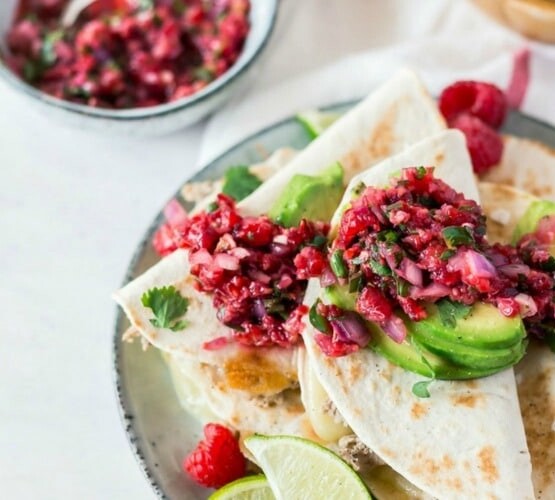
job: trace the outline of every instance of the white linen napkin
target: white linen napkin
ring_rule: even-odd
[[[525,112],[555,125],[555,100],[551,97],[555,77],[555,47],[531,42],[489,19],[468,2],[433,0],[419,3],[417,9],[412,1],[370,2],[372,9],[368,10],[369,3],[354,1],[340,3],[350,11],[342,16],[342,9],[329,9],[330,5],[338,2],[327,1],[323,7],[321,0],[305,0],[292,4],[282,0],[280,20],[272,44],[279,43],[279,50],[269,53],[261,74],[252,85],[248,94],[238,96],[210,119],[206,127],[198,164],[204,164],[243,138],[263,127],[300,111],[362,97],[402,66],[408,66],[417,71],[431,92],[436,95],[448,84],[460,79],[477,79],[493,82],[505,89],[510,88],[511,99]],[[334,36],[326,37],[323,33],[334,15],[338,26],[355,17],[358,8],[363,18],[373,22],[350,24],[357,33],[346,30],[355,41],[352,46],[360,48],[363,37],[359,31],[366,29],[372,43],[387,41],[384,25],[394,40],[401,39],[402,43],[359,52],[322,67],[267,87],[272,64],[281,68],[277,80],[291,65],[298,68],[303,58],[317,57],[336,46],[341,30],[334,25]],[[299,30],[287,31],[299,10],[304,22],[311,25],[306,31],[314,37],[310,49],[298,50]],[[381,26],[380,39],[372,38],[373,26]],[[322,8],[327,12],[327,20],[322,18]],[[287,58],[295,60],[288,65]],[[344,48],[350,45],[343,40]]]

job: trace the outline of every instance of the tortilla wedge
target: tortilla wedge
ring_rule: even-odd
[[[555,355],[547,345],[532,341],[523,360],[515,368],[519,401],[532,463],[532,476],[536,500],[546,500],[555,498]],[[479,185],[482,206],[488,218],[488,240],[504,243],[511,243],[516,224],[526,211],[530,204],[539,198],[525,191],[507,185],[484,182]],[[520,165],[519,172],[529,172],[529,178],[533,178],[533,173],[539,169],[542,173],[542,177],[550,175],[549,168],[555,168],[555,165],[518,163],[518,158],[514,158],[513,162]],[[519,149],[521,153],[531,148],[523,157],[538,154],[536,142],[519,142]]]
[[[367,349],[341,358],[325,357],[313,340],[314,329],[308,324],[303,336],[311,364],[320,382],[346,422],[363,442],[386,463],[421,490],[436,498],[492,498],[521,500],[534,498],[531,464],[521,417],[514,374],[512,369],[487,378],[463,382],[435,382],[431,387],[431,399],[417,399],[412,392],[412,386],[423,378],[396,366]],[[458,131],[447,131],[422,141],[396,156],[388,159],[352,180],[341,207],[349,202],[352,189],[361,181],[368,185],[380,186],[388,184],[389,177],[404,167],[415,165],[436,165],[435,175],[471,198],[479,198],[463,136]],[[321,292],[318,280],[311,280],[305,299],[306,305],[311,305]]]

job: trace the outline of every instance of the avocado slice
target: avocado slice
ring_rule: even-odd
[[[336,305],[342,309],[354,311],[356,304],[356,296],[354,293],[350,293],[347,286],[333,285],[323,289],[322,296],[324,303]]]
[[[391,339],[380,327],[374,324],[368,323],[372,338],[370,345],[372,350],[392,363],[412,372],[417,373],[426,377],[448,380],[457,380],[478,378],[490,375],[504,369],[498,367],[473,369],[457,365],[433,353],[425,348],[414,343],[410,336],[400,344]]]
[[[428,317],[420,321],[410,323],[410,328],[416,335],[420,334],[424,335],[428,332],[433,332],[437,337],[458,345],[465,345],[481,349],[512,348],[526,337],[526,333],[522,319],[518,316],[511,318],[505,316],[493,305],[478,302],[473,305],[467,317],[458,319],[455,326],[446,326],[442,322],[436,305],[429,305],[428,310]]]
[[[438,337],[432,330],[415,332],[411,329],[413,322],[406,322],[411,332],[413,342],[417,345],[426,349],[455,364],[473,369],[486,369],[503,368],[517,363],[525,355],[527,341],[520,341],[510,348],[486,349],[469,346],[459,343],[454,343]]]
[[[317,176],[311,176],[300,174],[294,175],[268,213],[269,217],[276,222],[286,227],[297,226],[303,218],[308,220],[329,221],[341,200],[344,191],[343,178],[343,168],[339,163],[335,163]]]
[[[515,244],[525,235],[533,232],[536,230],[541,219],[546,216],[555,215],[555,202],[544,200],[538,200],[531,203],[524,214],[517,223],[513,236],[513,244]]]

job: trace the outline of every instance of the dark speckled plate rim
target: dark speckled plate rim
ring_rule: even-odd
[[[161,499],[168,499],[160,485],[152,473],[150,468],[138,443],[139,437],[133,423],[134,416],[129,412],[122,379],[121,368],[121,347],[120,326],[126,319],[122,309],[116,306],[116,314],[112,347],[113,376],[120,417],[127,436],[130,447],[145,477],[153,489],[155,494]],[[248,136],[222,153],[181,184],[210,179],[211,173],[224,158],[272,130],[283,125],[296,122],[295,116],[289,116],[266,127]],[[122,287],[134,278],[136,268],[155,231],[165,218],[162,209],[150,224],[135,251],[129,264],[122,282]],[[519,111],[512,111],[509,119],[519,121],[524,120],[532,123],[536,126],[550,132],[554,138],[551,147],[555,147],[555,128],[543,121],[525,114]],[[347,108],[355,104],[359,100],[348,100],[319,108],[328,111],[332,111],[336,109]],[[169,201],[175,198],[181,199],[180,188]],[[533,136],[529,140],[536,140]]]

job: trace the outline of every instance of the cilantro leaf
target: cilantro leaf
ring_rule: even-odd
[[[237,201],[240,201],[245,198],[259,187],[263,182],[255,175],[250,172],[248,166],[235,166],[228,169],[224,176],[224,182],[222,192],[233,198]]]
[[[181,295],[179,291],[173,286],[159,288],[155,287],[150,289],[142,295],[141,300],[143,306],[151,309],[155,317],[149,321],[157,328],[167,328],[173,331],[183,330],[187,325],[186,320],[179,320],[186,314],[189,304],[189,300]]]
[[[63,39],[64,34],[63,30],[56,30],[50,32],[44,37],[40,53],[40,62],[46,67],[50,67],[55,63],[57,59],[57,55],[55,51],[55,46],[57,42]]]
[[[435,379],[431,379],[429,380],[421,381],[414,384],[412,388],[412,393],[416,396],[420,398],[428,398],[430,397],[429,386],[433,383]]]
[[[448,299],[444,299],[437,302],[436,304],[439,314],[441,322],[444,326],[455,329],[457,320],[466,318],[471,313],[471,306],[466,305],[459,302],[452,301]]]

